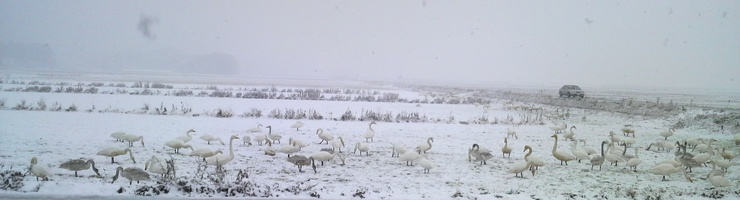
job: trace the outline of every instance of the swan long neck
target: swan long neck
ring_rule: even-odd
[[[606,143],[604,142],[602,142],[601,147],[601,155],[603,159],[605,155],[604,146]]]
[[[233,150],[232,146],[233,148],[233,141],[236,139],[232,137],[230,140],[229,147],[229,152],[232,157],[234,156]]]
[[[130,155],[130,159],[135,163],[136,163],[135,158],[134,158],[132,150],[127,148],[126,151],[128,151],[129,155]]]
[[[530,150],[526,153],[525,158],[525,159],[529,157],[532,153],[532,149],[530,148],[525,148],[525,151]]]
[[[311,162],[312,167],[315,173],[316,173],[316,169],[315,160],[313,157],[309,157],[309,158]]]
[[[555,140],[552,152],[556,152],[558,144],[557,136],[556,135]]]
[[[113,180],[111,183],[115,182],[118,178],[120,173],[123,169],[122,167],[118,167],[116,170],[116,174],[114,175]]]
[[[372,125],[375,123],[370,123],[369,126],[369,130],[371,131],[375,131],[372,129]]]

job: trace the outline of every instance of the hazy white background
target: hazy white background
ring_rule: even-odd
[[[0,42],[5,44],[24,43],[47,45],[54,53],[54,69],[97,70],[153,70],[178,71],[192,65],[218,63],[209,69],[216,73],[220,65],[233,65],[241,77],[336,78],[375,80],[425,81],[431,80],[467,83],[515,83],[529,85],[561,85],[567,83],[596,86],[700,87],[732,91],[740,89],[740,1],[611,1],[607,2],[577,1],[540,2],[482,1],[286,1],[86,1],[79,0],[37,1],[0,0]]]

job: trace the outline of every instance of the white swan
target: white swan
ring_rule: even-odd
[[[621,141],[621,140],[618,136],[617,137],[613,131],[610,131],[609,135],[610,139],[611,142],[614,143],[620,143]]]
[[[508,137],[506,138],[504,138],[505,145],[503,146],[501,150],[502,152],[502,157],[505,157],[506,154],[508,154],[510,159],[512,148],[508,147]]]
[[[524,161],[520,161],[511,165],[509,170],[507,171],[510,173],[514,173],[515,175],[515,177],[520,177],[519,175],[521,174],[521,178],[524,178],[523,173],[526,170],[532,166],[531,162]],[[534,176],[534,171],[533,174]]]
[[[295,144],[291,144],[293,143],[283,146],[276,151],[282,153],[289,155],[287,156],[289,157],[291,156],[291,154],[299,152],[301,149],[301,147],[293,145]]]
[[[263,150],[265,154],[265,155],[274,156],[275,156],[277,152],[272,146],[272,142],[269,140],[267,140],[266,143],[268,146],[264,149]]]
[[[513,138],[518,139],[518,137],[516,131],[509,129],[507,129],[507,138],[510,137],[515,137]]]
[[[206,164],[208,165],[212,165],[216,166],[216,170],[219,171],[224,167],[222,166],[228,163],[234,159],[233,144],[234,139],[239,139],[239,137],[232,135],[230,138],[229,150],[229,154],[228,155],[222,154],[220,154],[206,158]]]
[[[370,123],[369,126],[368,130],[363,134],[363,136],[366,140],[367,143],[368,141],[369,140],[375,141],[374,140],[375,131],[372,129],[372,125],[376,124],[376,122],[374,121]]]
[[[193,129],[191,129],[186,132],[186,135],[177,137],[176,139],[178,139],[185,143],[186,143],[192,140],[192,136],[191,133],[197,132]]]
[[[664,137],[664,140],[667,140],[667,138],[673,135],[675,130],[676,129],[671,128],[667,131],[665,131],[658,134],[662,137]]]
[[[415,150],[419,151],[420,153],[422,152],[426,154],[426,152],[432,148],[432,142],[434,142],[433,138],[431,137],[430,136],[427,140],[427,142],[418,146],[417,146]]]
[[[622,140],[622,144],[626,145],[624,146],[627,147],[632,147],[632,145],[636,143],[636,140],[633,138],[626,138]]]
[[[333,148],[333,149],[338,151],[341,152],[341,148],[346,146],[345,145],[345,144],[342,138],[343,137],[337,137],[337,138],[328,142]]]
[[[401,161],[405,161],[407,166],[413,166],[413,161],[415,161],[421,157],[419,153],[416,151],[408,151],[399,156],[399,160]]]
[[[150,159],[145,162],[145,166],[144,170],[152,173],[159,174],[163,177],[171,170],[170,165],[172,161],[172,159],[169,160],[163,157],[159,156],[152,156]]]
[[[601,168],[600,169],[601,171],[605,158],[604,145],[608,144],[607,143],[607,141],[602,141],[601,146],[601,155],[593,155],[590,160],[591,166],[591,170],[593,170],[593,167],[597,165]]]
[[[629,136],[631,133],[634,139],[635,136],[635,130],[631,128],[627,127],[623,127],[622,129],[621,127],[621,131],[622,131],[624,136],[629,137]]]
[[[555,158],[561,162],[561,166],[564,162],[566,166],[567,164],[567,162],[576,159],[576,157],[569,153],[564,151],[560,150],[557,149],[558,136],[559,135],[555,134],[550,137],[553,137],[555,140],[555,142],[553,147],[552,154]]]
[[[698,163],[702,164],[706,166],[706,162],[708,162],[711,158],[713,156],[708,153],[700,153],[693,156],[692,159]]]
[[[317,172],[316,170],[315,159],[312,157],[307,158],[304,156],[300,155],[296,155],[292,157],[287,158],[289,162],[294,164],[295,165],[299,168],[299,172],[302,172],[302,167],[305,166],[311,165],[315,173]]]
[[[368,157],[369,155],[369,146],[366,144],[361,142],[357,142],[353,153],[355,153],[359,150],[361,156],[362,152],[365,152]]]
[[[314,160],[320,162],[322,167],[324,165],[324,161],[328,161],[332,160],[336,157],[337,157],[338,155],[342,161],[342,165],[344,165],[344,161],[345,160],[341,159],[342,155],[337,152],[329,153],[331,152],[323,151],[319,151],[310,156],[316,159]]]
[[[573,131],[573,129],[577,129],[576,126],[571,126],[569,130],[570,131],[565,132],[563,135],[564,140],[569,140],[567,139],[574,140],[574,138],[573,138],[575,134]]]
[[[140,141],[141,144],[143,148],[144,146],[144,141],[142,136],[134,135],[130,134],[126,134],[122,136],[121,137],[121,138],[129,143],[129,147],[133,147],[133,143],[139,141]]]
[[[533,149],[528,145],[527,144],[524,148],[524,152],[528,152],[525,155],[524,160],[528,162],[530,162],[531,166],[535,168],[538,168],[545,165],[545,163],[543,159],[541,157],[537,156],[531,155],[533,153]],[[529,150],[529,152],[526,151]]]
[[[256,136],[255,136],[253,140],[253,141],[259,143],[257,144],[261,146],[264,142],[265,143],[268,138],[267,139],[267,135],[261,134]]]
[[[268,138],[272,140],[273,141],[278,141],[276,142],[281,143],[280,139],[283,137],[279,134],[273,134],[271,130],[272,128],[272,127],[268,125],[268,126],[265,127],[268,128]]]
[[[247,132],[254,133],[260,132],[262,131],[260,127],[262,127],[262,124],[258,124],[258,126],[256,127],[252,127],[254,128],[247,129]]]
[[[195,156],[203,158],[203,161],[205,161],[205,159],[209,157],[214,156],[220,153],[223,153],[223,151],[219,150],[214,151],[210,149],[206,148],[197,148],[199,149],[195,149],[188,155],[191,156]]]
[[[50,176],[49,170],[45,167],[41,165],[38,164],[38,160],[36,157],[32,157],[31,162],[30,170],[33,175],[36,176],[37,182],[39,178],[42,178],[42,180],[47,181],[49,180],[49,174]]]
[[[175,140],[172,140],[165,142],[165,145],[169,147],[174,149],[175,153],[179,153],[179,149],[184,148],[190,148],[192,152],[193,148],[191,145],[187,144],[183,141],[178,139],[173,139]]]
[[[243,145],[247,146],[251,146],[252,145],[251,140],[252,139],[248,136],[244,136],[241,138],[243,142]]]
[[[75,172],[75,177],[77,177],[78,171],[90,169],[92,167],[93,171],[97,174],[98,177],[100,177],[99,171],[95,166],[95,162],[91,159],[86,160],[82,159],[73,159],[63,163],[58,167],[60,168],[69,170]]]
[[[296,130],[296,131],[300,130],[298,129],[304,126],[304,125],[301,121],[297,121],[289,127],[297,129]]]
[[[425,173],[429,173],[431,168],[432,170],[435,166],[433,162],[425,157],[422,157],[418,159],[418,163],[422,166],[424,174]]]
[[[210,142],[213,141],[218,141],[222,144],[220,145],[225,145],[221,139],[219,137],[208,134],[205,134],[199,137],[200,139],[206,141],[210,146]]]
[[[111,133],[110,136],[116,139],[117,142],[123,142],[122,136],[126,135],[126,132],[121,131],[118,131]]]
[[[642,161],[639,159],[638,154],[638,148],[634,148],[635,152],[635,157],[628,160],[627,161],[626,165],[631,169],[635,168],[634,169],[634,172],[637,172],[637,167]]]
[[[566,129],[567,129],[567,124],[564,123],[561,125],[554,126],[548,127],[556,133],[554,134],[557,134],[561,132]]]
[[[571,152],[576,158],[578,161],[580,163],[582,159],[590,159],[589,154],[584,150],[580,148],[578,148],[578,141],[574,140],[572,140],[573,146],[572,144]]]
[[[122,176],[130,181],[130,185],[131,185],[133,181],[137,181],[138,184],[140,182],[138,181],[147,180],[151,180],[150,177],[149,173],[148,173],[140,168],[135,167],[131,167],[124,169],[122,168],[124,167],[119,166],[116,170],[116,174],[114,175],[113,180],[111,183],[113,183],[118,179],[119,175]]]
[[[593,149],[587,146],[586,140],[582,139],[579,139],[581,140],[577,140],[583,143],[583,144],[581,148],[582,149],[588,153],[588,155],[591,155],[599,153],[597,152]]]
[[[678,172],[685,172],[682,167],[676,167],[671,164],[660,164],[655,166],[648,171],[651,173],[657,175],[661,175],[662,177],[662,181],[666,181],[667,180],[665,176]]]
[[[114,163],[114,157],[126,154],[127,153],[129,153],[131,161],[132,160],[135,164],[136,162],[132,152],[130,148],[122,149],[114,147],[110,147],[106,148],[97,152],[97,155],[101,155],[103,156],[110,157],[111,159],[111,163]]]
[[[405,146],[395,143],[397,144],[392,144],[392,157],[398,157],[406,152],[407,152],[407,148]]]
[[[696,145],[692,151],[697,151],[701,153],[708,152],[711,154],[713,154],[713,150],[711,146],[713,142],[718,141],[715,139],[710,139],[708,143],[706,144],[703,143],[701,144]]]
[[[725,147],[722,147],[720,152],[720,156],[725,159],[730,161],[735,157],[737,156],[733,153],[729,151],[728,150],[727,152]]]
[[[307,144],[301,140],[297,139],[295,139],[291,137],[290,139],[289,137],[289,143],[291,143],[302,148],[308,146],[308,144]]]
[[[321,144],[325,141],[326,141],[328,145],[329,141],[335,140],[334,139],[334,138],[331,134],[327,133],[325,133],[323,129],[319,128],[318,130],[317,128],[317,134],[320,138],[322,140],[318,143]]]
[[[612,164],[616,165],[617,167],[619,162],[624,162],[624,160],[621,153],[620,154],[612,153],[609,153],[605,154],[604,158]]]
[[[476,157],[476,161],[480,161],[480,165],[484,165],[488,163],[486,161],[494,157],[490,152],[481,151],[479,145],[477,144],[473,144],[472,148],[469,152],[469,155],[472,155],[475,159]]]

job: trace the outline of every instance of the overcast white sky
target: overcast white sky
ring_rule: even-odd
[[[56,54],[59,67],[96,68],[109,64],[111,58],[139,59],[139,55],[199,55],[217,52],[233,55],[238,61],[242,76],[294,77],[311,78],[342,77],[370,79],[395,80],[401,77],[406,80],[419,79],[485,83],[512,82],[530,85],[554,85],[571,84],[603,86],[626,85],[697,87],[740,90],[740,1],[462,1],[250,1],[85,1],[81,0],[29,1],[0,0],[0,42],[21,42],[49,44]],[[137,27],[143,15],[158,20],[149,27],[154,39],[145,37]]]

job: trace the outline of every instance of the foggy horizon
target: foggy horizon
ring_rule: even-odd
[[[241,1],[151,1],[102,2],[98,1],[0,1],[0,68],[27,68],[41,60],[48,64],[33,69],[127,72],[155,71],[159,72],[220,74],[238,77],[259,77],[396,81],[431,80],[454,83],[541,85],[626,86],[708,88],[720,90],[740,90],[739,68],[740,58],[740,5],[735,2],[669,2],[661,3],[633,1],[620,2],[484,2],[405,1],[395,2],[333,2],[271,1],[258,3]]]

